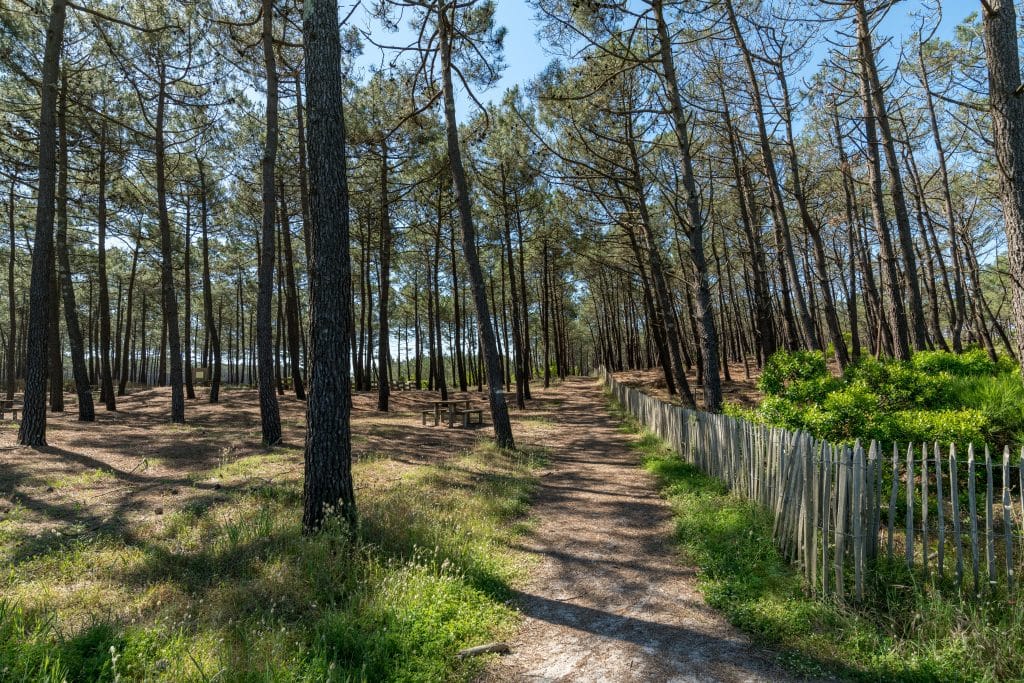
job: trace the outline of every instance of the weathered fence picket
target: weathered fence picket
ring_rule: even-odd
[[[952,544],[956,587],[963,587],[965,555],[964,541],[969,540],[975,594],[980,592],[983,569],[991,589],[1015,590],[1024,547],[1014,548],[1021,534],[1014,535],[1014,495],[1018,496],[1019,514],[1024,526],[1024,447],[1014,465],[1008,448],[1003,451],[1001,491],[996,492],[997,471],[987,447],[984,460],[985,491],[981,501],[977,489],[979,474],[973,444],[968,449],[965,492],[955,445],[950,444],[946,458],[939,443],[921,444],[919,462],[915,444],[908,444],[905,459],[894,443],[891,459],[884,457],[877,441],[851,446],[814,439],[810,434],[671,405],[621,383],[605,372],[601,377],[617,401],[642,424],[670,444],[682,459],[724,482],[735,493],[755,502],[773,514],[772,531],[781,555],[798,566],[812,592],[862,600],[872,582],[867,579],[885,541],[885,556],[893,560],[901,541],[905,564],[937,588],[945,584],[947,544]],[[985,558],[981,559],[981,541],[985,543]],[[963,528],[965,502],[968,528]],[[978,505],[984,505],[984,520]]]

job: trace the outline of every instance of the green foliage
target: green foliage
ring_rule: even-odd
[[[885,439],[890,431],[889,415],[882,410],[883,400],[862,381],[855,381],[845,387],[826,396],[820,408],[812,405],[807,411],[806,428],[818,437],[837,442],[851,441],[858,438],[869,439]]]
[[[893,410],[915,407],[929,407],[934,404],[941,391],[944,375],[930,375],[904,363],[890,359],[881,360],[866,356],[858,363],[850,366],[844,374],[844,382],[862,382],[869,390],[881,397],[881,406]]]
[[[946,410],[908,410],[895,413],[892,420],[894,427],[893,432],[884,440],[916,443],[937,441],[943,444],[952,443],[960,444],[985,443],[990,432],[990,421],[983,411],[975,409],[948,409]]]
[[[1017,371],[989,377],[960,377],[948,383],[945,399],[949,406],[970,406],[980,411],[989,422],[983,435],[985,441],[992,445],[1015,444],[1024,442],[1024,382]]]
[[[797,675],[816,680],[915,681],[962,680],[1020,680],[1020,652],[1024,644],[1024,607],[1011,600],[972,602],[920,589],[901,563],[881,565],[867,574],[870,599],[858,605],[846,605],[810,597],[801,575],[781,557],[772,539],[772,515],[755,504],[728,493],[723,484],[686,463],[656,438],[644,438],[637,442],[646,469],[653,473],[675,513],[678,543],[688,558],[698,566],[698,585],[710,605],[724,612],[733,623],[779,651],[781,663]]]
[[[787,388],[793,384],[826,377],[828,373],[824,355],[820,353],[807,351],[788,351],[782,350],[772,355],[765,364],[759,383],[759,387],[766,395],[779,396],[784,395]]]
[[[385,459],[357,465],[356,478],[367,483],[361,488],[359,532],[352,536],[339,521],[315,536],[301,533],[301,480],[291,479],[228,493],[225,502],[185,509],[136,531],[130,541],[118,536],[102,536],[57,544],[44,552],[14,560],[0,583],[0,680],[25,681],[204,680],[401,681],[469,679],[482,663],[456,659],[457,649],[508,633],[517,618],[508,606],[509,583],[522,569],[508,542],[527,526],[523,516],[535,484],[533,472],[542,454],[483,448],[435,466],[410,469]]]
[[[848,367],[841,378],[820,374],[823,365],[814,360],[817,354],[781,352],[769,359],[761,385],[768,395],[755,410],[728,409],[730,414],[791,429],[805,429],[816,437],[838,442],[875,439],[883,443],[931,442],[999,446],[1024,442],[1024,384],[1014,363],[1001,359],[994,363],[983,350],[972,350],[960,355],[942,351],[917,352],[910,362],[866,357]]]
[[[960,354],[940,350],[932,351],[921,351],[914,353],[911,362],[913,368],[927,374],[947,373],[951,375],[968,377],[970,376],[989,375],[996,373],[997,366],[983,349],[973,349]]]

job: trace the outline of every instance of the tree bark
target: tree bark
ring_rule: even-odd
[[[983,28],[989,80],[989,106],[992,117],[992,132],[1008,248],[1008,257],[1011,283],[1011,299],[1015,330],[1016,356],[1024,360],[1024,100],[1021,95],[1016,11],[1012,0],[987,0],[983,5]]]
[[[390,384],[389,308],[390,296],[391,243],[392,239],[390,218],[388,146],[386,140],[381,142],[380,196],[379,293],[378,340],[379,344],[378,357],[378,398],[377,407],[379,411],[387,412],[389,408]]]
[[[172,396],[171,407],[171,423],[185,423],[182,357],[178,316],[178,305],[174,288],[173,267],[173,252],[170,220],[167,203],[165,122],[167,98],[166,66],[161,63],[158,67],[159,86],[156,105],[155,128],[155,147],[156,185],[161,245],[161,286],[163,321],[166,328],[170,359],[170,380]]]
[[[8,199],[8,207],[9,249],[7,269],[8,314],[9,330],[5,371],[6,381],[5,399],[13,400],[16,387],[17,325],[15,278],[15,257],[16,249],[15,226],[15,190],[18,180],[16,174],[11,177]]]
[[[46,445],[46,408],[45,399],[48,351],[49,299],[57,294],[51,291],[53,264],[53,242],[56,160],[56,119],[59,71],[66,15],[66,0],[54,0],[47,28],[42,71],[39,135],[39,165],[35,231],[29,299],[25,383],[22,423],[19,428],[18,444],[37,447]]]
[[[285,315],[287,330],[287,344],[293,388],[296,398],[301,401],[307,400],[302,369],[302,358],[300,352],[301,337],[299,315],[300,309],[294,265],[291,230],[283,184],[281,182],[280,189],[281,224],[285,282]]]
[[[97,264],[99,293],[98,298],[100,334],[100,347],[99,351],[101,368],[100,374],[102,396],[107,411],[116,411],[116,398],[113,386],[113,378],[111,362],[111,330],[109,288],[106,253],[107,211],[106,185],[107,181],[107,127],[105,121],[101,126],[99,137],[98,164],[97,174],[98,179],[97,226],[98,239]]]
[[[62,296],[65,321],[71,355],[73,376],[76,389],[79,421],[93,422],[95,415],[88,370],[85,359],[85,346],[79,320],[76,300],[70,266],[69,248],[67,239],[68,225],[68,166],[69,158],[66,114],[67,104],[67,76],[62,74],[58,109],[59,159],[57,198],[57,227],[55,245],[57,260],[58,288]]]
[[[209,219],[208,193],[204,161],[197,157],[198,174],[199,178],[199,195],[201,215],[202,262],[204,318],[206,330],[210,341],[210,358],[209,379],[210,385],[208,401],[216,404],[219,400],[219,391],[221,380],[221,347],[219,330],[217,322],[214,318],[212,288],[210,273],[208,229]]]
[[[261,249],[258,271],[258,287],[256,333],[256,341],[258,360],[258,389],[261,419],[262,440],[264,445],[271,446],[280,442],[282,437],[279,407],[274,384],[274,354],[272,332],[272,306],[275,259],[275,170],[278,142],[278,82],[273,41],[273,0],[262,0],[262,39],[266,85],[266,123],[265,142],[261,163],[262,200]]]
[[[335,0],[307,0],[302,16],[309,114],[310,226],[312,257],[309,339],[311,362],[305,455],[303,527],[309,531],[319,530],[328,514],[338,515],[353,529],[356,521],[356,506],[351,471],[349,316],[351,297],[349,250],[349,201],[346,174],[344,107],[339,24]]]

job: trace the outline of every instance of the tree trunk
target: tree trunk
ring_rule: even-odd
[[[126,309],[124,327],[125,331],[121,356],[121,367],[119,379],[118,395],[123,397],[126,393],[126,386],[131,376],[130,365],[133,355],[130,343],[133,337],[133,323],[132,319],[133,305],[133,299],[136,277],[139,252],[139,241],[136,237],[133,253],[126,298]]]
[[[863,30],[859,29],[860,35],[858,40],[862,99],[864,108],[864,122],[872,214],[881,247],[881,256],[883,264],[883,285],[888,295],[886,316],[892,324],[894,355],[902,361],[910,358],[910,334],[905,310],[900,292],[900,277],[896,263],[896,257],[887,220],[883,193],[875,101],[867,56],[871,53],[870,41],[866,42]]]
[[[7,269],[8,315],[9,325],[9,330],[5,371],[6,379],[6,389],[5,396],[6,400],[13,400],[16,387],[17,330],[15,276],[15,257],[16,249],[15,226],[15,190],[18,180],[14,174],[11,178],[8,200],[9,251]]]
[[[210,272],[208,231],[209,215],[208,194],[204,162],[198,156],[196,160],[198,168],[201,223],[204,321],[210,343],[210,362],[212,367],[208,369],[210,386],[208,399],[210,403],[217,403],[219,399],[219,391],[221,380],[221,350],[219,329],[213,313],[213,299]]]
[[[99,342],[101,393],[107,411],[116,411],[116,398],[113,386],[113,379],[111,361],[111,331],[109,287],[106,254],[107,208],[106,192],[107,174],[106,166],[107,156],[107,129],[105,121],[101,126],[99,142],[97,178],[98,183],[97,222],[98,244],[97,254],[99,323],[100,329]]]
[[[664,18],[661,0],[652,0],[658,39],[660,58],[671,117],[681,158],[683,196],[688,220],[687,231],[691,259],[696,271],[696,294],[699,323],[698,334],[704,362],[703,368],[704,401],[706,410],[714,412],[720,410],[722,405],[721,385],[718,370],[718,337],[713,315],[708,277],[708,269],[703,249],[703,217],[701,213],[690,148],[689,132],[682,108],[668,28]],[[668,316],[673,311],[665,311]]]
[[[287,330],[287,344],[293,388],[296,398],[301,401],[307,400],[302,369],[302,360],[300,352],[300,307],[295,273],[291,231],[283,183],[279,186],[281,218],[282,243],[284,262],[285,288],[285,315]]]
[[[173,269],[173,257],[170,220],[167,203],[166,174],[165,111],[167,98],[166,87],[167,81],[165,65],[159,64],[159,88],[156,105],[155,128],[156,186],[161,244],[161,285],[163,320],[166,327],[170,358],[170,381],[172,394],[171,411],[171,423],[185,423],[185,405],[184,401],[182,356],[178,323],[178,306],[174,288]]]
[[[57,202],[57,227],[55,245],[57,260],[58,288],[62,295],[66,326],[72,361],[73,376],[76,389],[79,421],[95,421],[95,416],[88,370],[85,359],[85,345],[80,325],[70,265],[69,248],[67,240],[68,224],[68,142],[66,118],[66,102],[67,86],[66,75],[62,74],[58,118],[60,160],[58,174]]]
[[[261,163],[262,203],[261,250],[258,268],[258,293],[257,302],[256,341],[258,360],[258,389],[261,419],[262,440],[264,445],[271,446],[280,442],[282,437],[279,408],[274,383],[274,354],[272,332],[272,306],[275,258],[275,167],[278,143],[278,85],[273,40],[273,0],[262,0],[262,38],[266,85],[266,137]]]
[[[818,350],[822,348],[814,327],[800,284],[785,205],[771,147],[764,114],[760,86],[753,64],[753,59],[739,26],[732,0],[726,0],[725,4],[734,38],[743,55],[743,59],[748,78],[752,103],[758,127],[758,133],[763,169],[767,182],[780,254],[779,266],[784,310],[791,310],[791,285],[795,290],[795,296],[802,330],[805,341],[810,348]],[[792,346],[796,330],[789,329],[788,333]],[[786,317],[787,326],[791,326],[791,312]],[[659,1],[657,12],[661,14]]]
[[[308,0],[302,17],[309,113],[310,225],[312,255],[309,340],[311,361],[305,453],[303,528],[309,531],[320,529],[327,514],[339,515],[353,529],[357,518],[351,470],[349,313],[351,304],[351,289],[349,253],[349,201],[347,189],[340,36],[336,2],[332,0]]]
[[[192,357],[193,353],[192,338],[192,306],[191,253],[192,231],[191,197],[186,193],[185,198],[185,221],[183,273],[184,329],[185,350],[184,357],[184,376],[186,397],[192,401],[196,398],[193,379]]]
[[[910,330],[915,351],[927,349],[927,334],[912,234],[899,161],[889,119],[885,97],[877,69],[867,13],[863,0],[857,0],[858,41],[862,67],[870,85],[869,92],[874,101],[874,114],[886,159],[889,174],[889,189],[900,242],[904,271],[907,301],[911,314],[912,326]],[[902,302],[897,305],[902,309]]]
[[[57,293],[52,291],[54,206],[56,177],[56,116],[59,72],[66,14],[66,0],[54,0],[47,28],[42,71],[39,135],[39,164],[35,232],[29,297],[25,386],[22,423],[19,428],[18,444],[38,447],[46,445],[46,406],[45,401],[49,332],[49,299]]]
[[[391,242],[392,240],[390,218],[388,151],[387,141],[381,143],[380,193],[379,295],[378,338],[379,342],[378,361],[378,400],[377,407],[379,411],[387,412],[389,408],[390,384],[390,376],[389,315]]]
[[[987,0],[983,5],[983,24],[989,83],[989,97],[996,164],[1008,246],[1008,257],[1011,283],[1011,298],[1015,330],[1017,358],[1024,359],[1024,101],[1020,94],[1020,71],[1016,15],[1013,0]]]
[[[488,390],[491,413],[497,443],[500,448],[514,448],[514,440],[506,402],[501,383],[501,370],[495,335],[486,294],[485,282],[478,254],[468,186],[462,160],[455,106],[455,98],[452,75],[452,29],[449,16],[449,3],[444,0],[436,0],[435,6],[440,54],[447,147],[452,174],[453,185],[463,238],[463,248],[467,264],[467,269],[476,309],[481,338],[487,369]]]

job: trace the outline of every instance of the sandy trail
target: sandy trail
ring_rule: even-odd
[[[570,379],[555,391],[563,401],[553,415],[550,468],[543,477],[533,508],[539,526],[522,541],[523,549],[539,560],[517,600],[526,620],[512,645],[512,654],[497,659],[482,678],[487,681],[711,681],[792,680],[776,663],[773,654],[756,646],[705,603],[696,588],[693,568],[685,565],[672,545],[673,527],[669,505],[657,495],[652,478],[639,468],[637,455],[628,447],[632,437],[619,432],[606,410],[600,387],[589,379]]]

